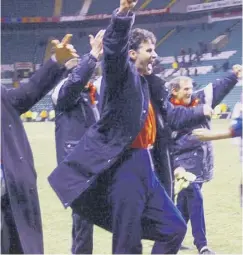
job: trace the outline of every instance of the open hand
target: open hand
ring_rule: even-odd
[[[95,38],[93,35],[89,35],[90,44],[91,48],[91,50],[90,54],[92,54],[97,60],[102,56],[103,52],[103,39],[105,32],[105,30],[101,30],[96,34]]]

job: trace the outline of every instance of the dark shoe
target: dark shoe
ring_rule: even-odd
[[[199,254],[217,254],[215,252],[211,250],[206,246],[205,246],[200,250]]]
[[[191,250],[192,248],[187,246],[181,245],[180,250]]]

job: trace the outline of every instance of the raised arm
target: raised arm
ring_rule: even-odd
[[[105,30],[100,30],[95,37],[92,35],[90,35],[90,41],[91,49],[90,53],[85,55],[79,60],[77,65],[73,69],[66,79],[60,82],[55,89],[52,95],[52,99],[54,104],[63,109],[63,108],[67,109],[73,106],[76,100],[80,95],[81,92],[87,84],[91,78],[96,66],[97,61],[103,53],[103,38]]]
[[[65,80],[60,82],[54,90],[53,94],[52,95],[52,99],[54,104],[61,108],[68,108],[74,104],[76,99],[79,97],[80,93],[84,88],[87,84],[91,77],[95,69],[97,59],[90,54],[87,54],[82,57],[79,61],[78,65],[74,68]]]
[[[226,129],[221,131],[219,130],[198,129],[193,130],[192,134],[198,138],[199,140],[204,141],[220,140],[230,138],[238,137],[242,137],[242,118],[240,117],[235,119],[230,127]]]
[[[198,92],[196,93],[204,92],[205,98],[206,103],[212,107],[213,108],[219,104],[224,98],[234,87],[237,83],[239,78],[241,78],[242,74],[242,66],[238,65],[234,65],[236,66],[233,66],[232,71],[226,76],[220,79],[218,79],[212,83],[208,84],[205,88]]]
[[[171,104],[168,98],[169,94],[168,95],[168,90],[165,86],[165,80],[162,79],[153,74],[145,77],[150,85],[150,92],[153,98],[157,104],[162,114],[162,115],[166,116],[167,122],[171,129],[175,130],[193,127],[197,124],[205,120],[205,118],[210,118],[212,113],[211,107],[207,105],[200,105],[196,107],[189,107],[191,108],[180,106],[175,106]]]
[[[22,84],[18,88],[8,89],[6,91],[6,96],[15,109],[21,114],[27,111],[55,86],[65,69],[63,65],[65,62],[74,57],[77,57],[76,50],[69,43],[71,39],[72,35],[68,34],[63,39],[61,43],[55,39],[54,44],[54,53],[55,53],[51,59],[31,77],[28,83]]]
[[[126,75],[126,73],[129,63],[129,59],[128,55],[129,45],[128,46],[129,38],[129,34],[131,30],[134,21],[135,15],[130,11],[135,5],[137,1],[127,0],[120,0],[120,8],[114,11],[112,15],[111,23],[106,30],[104,37],[103,43],[104,49],[103,74],[103,78],[105,79],[107,84],[112,85],[117,85],[117,82],[121,82]]]
[[[201,122],[205,121],[205,118],[210,118],[212,114],[212,108],[207,105],[200,105],[196,107],[192,107],[174,106],[168,101],[167,104],[167,119],[168,123],[173,130],[175,130],[194,127],[196,125]]]

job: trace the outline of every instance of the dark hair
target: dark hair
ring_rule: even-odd
[[[131,31],[131,32],[129,40],[129,48],[134,50],[138,50],[141,43],[148,42],[146,41],[152,40],[150,41],[154,44],[156,44],[156,39],[155,35],[151,32],[147,30],[138,28],[136,28]]]

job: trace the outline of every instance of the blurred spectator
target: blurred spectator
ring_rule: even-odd
[[[183,58],[181,62],[179,62],[179,67],[181,68],[185,68],[185,61],[184,63]]]
[[[25,114],[25,118],[27,122],[31,122],[32,120],[32,112],[31,111],[27,111]]]
[[[55,117],[55,111],[53,110],[52,109],[49,113],[49,119],[50,121],[54,121]]]
[[[185,67],[186,60],[185,62],[185,55],[182,56],[182,61]]]
[[[47,119],[48,115],[47,111],[46,110],[42,110],[40,114],[41,121],[45,121]]]
[[[202,55],[204,50],[203,42],[201,41],[198,42],[199,47],[199,51],[200,55]]]
[[[186,76],[190,77],[188,76],[190,76],[190,72],[189,68],[186,68]]]
[[[177,70],[179,67],[179,65],[178,61],[174,61],[172,64],[172,68],[175,70]]]
[[[228,111],[228,106],[224,103],[222,103],[221,106],[221,112],[224,113]]]
[[[213,67],[213,71],[214,73],[218,72],[218,68],[216,64],[214,64]]]
[[[196,63],[200,63],[200,55],[199,51],[196,51],[195,54],[195,60],[198,62]]]
[[[180,68],[180,75],[181,77],[184,73],[184,68]]]
[[[198,42],[200,54],[201,55],[208,53],[208,47],[207,43],[206,43],[202,41],[201,41],[199,42]]]
[[[184,48],[181,48],[180,54],[183,56],[187,53],[186,52]]]
[[[219,50],[215,47],[216,48],[212,48],[211,52],[212,56],[214,56],[218,54],[219,54]]]
[[[32,121],[36,121],[38,116],[38,112],[32,112]]]
[[[222,66],[223,68],[224,73],[225,72],[229,70],[229,62],[227,59],[226,62],[225,61]]]
[[[208,53],[208,47],[207,43],[204,43],[203,46],[203,52],[204,54]]]
[[[196,67],[194,70],[194,75],[197,76],[198,76],[198,69]]]
[[[192,63],[191,64],[192,61],[192,57],[193,51],[192,53],[192,48],[188,48],[189,60],[190,66]]]

